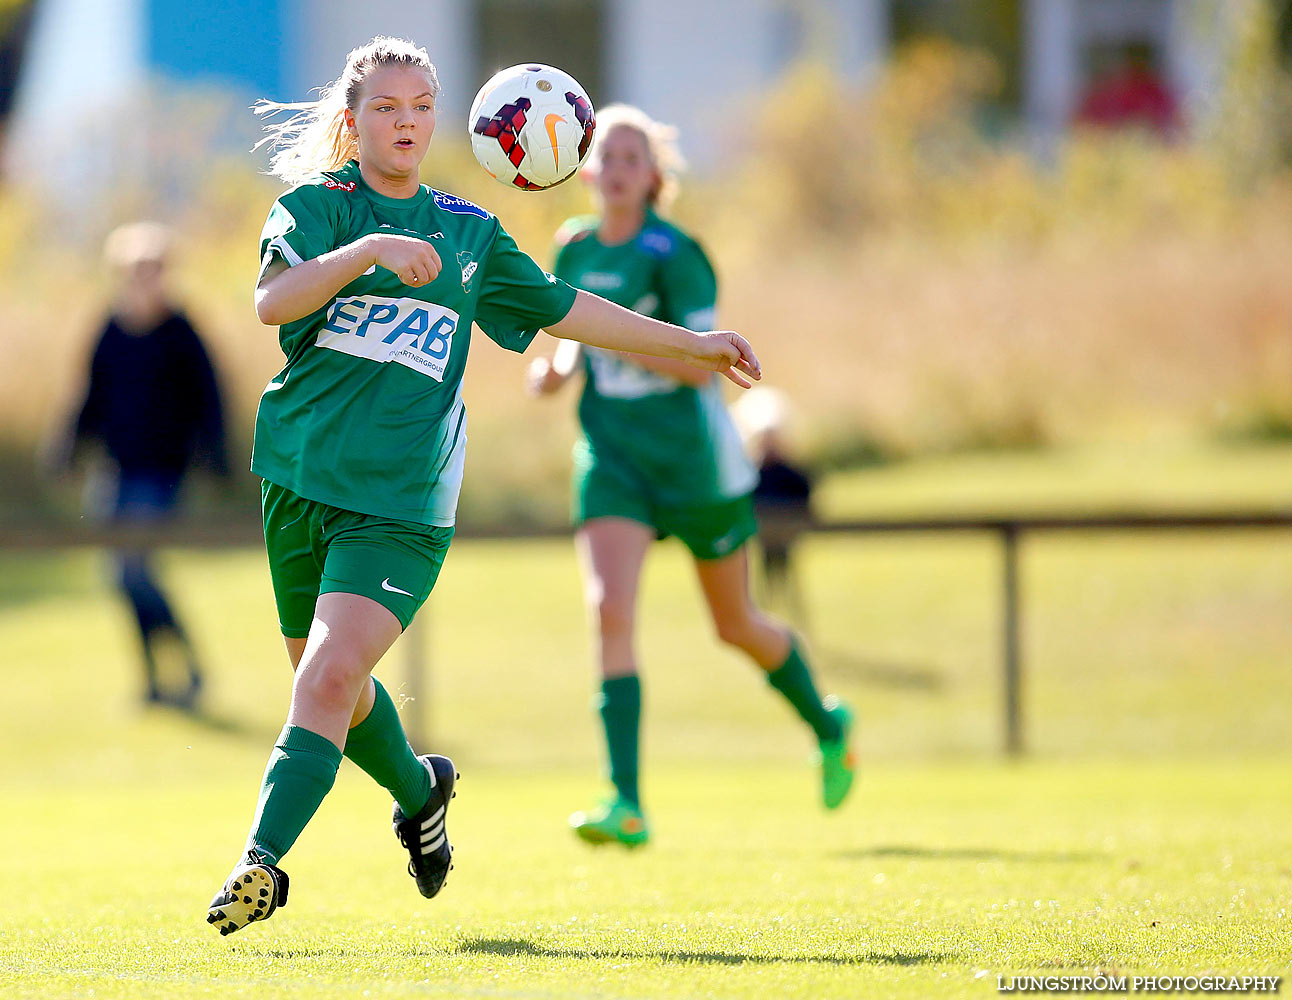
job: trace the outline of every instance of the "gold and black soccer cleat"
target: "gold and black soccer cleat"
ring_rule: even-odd
[[[213,898],[208,911],[207,922],[217,928],[222,936],[232,933],[252,922],[267,919],[278,907],[286,904],[289,881],[287,874],[275,866],[260,861],[252,854],[236,868],[221,891]]]

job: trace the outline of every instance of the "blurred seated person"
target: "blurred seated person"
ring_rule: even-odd
[[[1076,119],[1078,124],[1108,129],[1129,128],[1143,128],[1165,139],[1173,138],[1180,132],[1181,120],[1178,102],[1156,68],[1153,50],[1150,45],[1138,43],[1126,47],[1118,59],[1096,75],[1079,104]]]
[[[753,492],[753,501],[759,525],[759,539],[763,554],[763,576],[769,599],[784,602],[802,626],[802,600],[794,577],[792,556],[795,543],[810,519],[812,483],[808,473],[789,458],[787,444],[790,407],[784,394],[775,389],[760,386],[744,393],[733,406],[733,415],[745,438],[747,448],[759,471],[759,480]]]
[[[49,460],[58,472],[70,471],[78,454],[94,444],[107,461],[111,482],[106,512],[112,524],[143,525],[165,519],[176,506],[182,481],[190,467],[201,464],[222,478],[229,476],[221,399],[212,363],[194,327],[170,299],[165,280],[170,233],[157,223],[138,222],[118,228],[108,236],[103,253],[115,279],[116,294],[92,352],[84,398],[70,427],[53,448]],[[158,579],[148,550],[135,548],[113,552],[116,581],[133,612],[140,636],[147,703],[173,705],[189,710],[196,707],[203,681],[196,653]]]

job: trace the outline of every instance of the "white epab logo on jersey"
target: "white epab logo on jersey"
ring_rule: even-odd
[[[328,308],[326,320],[316,339],[316,346],[383,363],[397,363],[442,383],[460,314],[443,306],[418,299],[363,295],[336,299]]]
[[[617,290],[624,285],[624,276],[615,272],[588,271],[582,274],[579,280],[580,286],[590,291],[599,292],[608,292]]]
[[[591,368],[596,392],[605,397],[619,399],[639,399],[668,393],[677,389],[681,383],[666,375],[650,371],[633,362],[617,352],[593,347],[584,347]]]

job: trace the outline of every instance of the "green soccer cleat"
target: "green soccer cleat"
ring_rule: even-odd
[[[645,818],[639,807],[622,797],[616,796],[589,810],[576,812],[570,816],[570,825],[579,838],[590,844],[617,843],[629,848],[639,847],[647,843],[650,835]]]
[[[853,722],[853,714],[849,707],[834,695],[829,695],[824,700],[827,711],[840,722],[842,733],[838,740],[820,742],[819,760],[821,764],[823,805],[829,810],[837,809],[847,797],[853,783],[856,765],[855,755],[850,746],[850,739]]]

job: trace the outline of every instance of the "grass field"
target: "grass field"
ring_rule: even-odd
[[[661,834],[650,848],[632,855],[585,850],[561,830],[564,809],[589,791],[585,776],[548,772],[466,770],[454,817],[457,866],[442,896],[430,904],[415,895],[385,824],[386,800],[350,768],[291,856],[292,902],[268,923],[222,940],[199,919],[243,832],[255,763],[249,753],[193,745],[200,769],[230,773],[198,783],[131,781],[5,791],[3,990],[7,997],[87,996],[120,998],[434,996],[527,997],[909,997],[994,995],[996,973],[1081,970],[1287,972],[1290,807],[1286,762],[1207,765],[1036,764],[1008,770],[989,765],[877,766],[847,814],[826,819],[808,804],[802,775],[790,766],[668,766],[650,784]],[[157,743],[193,739],[178,725],[158,725]]]
[[[200,720],[138,708],[130,636],[91,552],[0,556],[0,641],[11,707],[0,752],[0,997],[257,997],[926,997],[995,995],[996,974],[1076,971],[1285,973],[1289,968],[1292,826],[1289,652],[1292,648],[1292,539],[1284,532],[1207,535],[1036,537],[1025,547],[1028,761],[998,760],[997,554],[988,538],[834,539],[807,543],[802,562],[812,642],[826,683],[859,705],[865,775],[854,799],[836,816],[816,806],[806,737],[739,659],[716,646],[695,606],[698,591],[676,546],[661,546],[649,564],[643,601],[647,712],[645,789],[657,839],[634,855],[584,849],[566,833],[565,815],[598,795],[596,735],[575,565],[565,543],[457,543],[419,627],[400,643],[420,641],[430,660],[429,690],[405,710],[464,771],[451,825],[458,863],[443,896],[429,904],[415,893],[387,824],[388,798],[350,765],[285,865],[293,876],[292,902],[268,923],[221,940],[203,923],[204,907],[240,848],[260,771],[286,702],[289,679],[277,637],[262,554],[252,551],[166,553],[164,564],[212,669],[209,713]],[[1095,506],[1116,497],[1108,460],[1038,456],[907,467],[829,485],[822,499],[834,512],[937,508],[936,497],[987,509],[1003,502],[968,473],[992,470],[1011,493],[1042,506],[1065,497]],[[1286,497],[1278,450],[1231,455],[1208,477],[1199,457],[1162,457],[1185,498],[1253,503]],[[392,690],[407,691],[399,645],[378,670]],[[1054,485],[1055,469],[1075,468],[1066,491]]]

